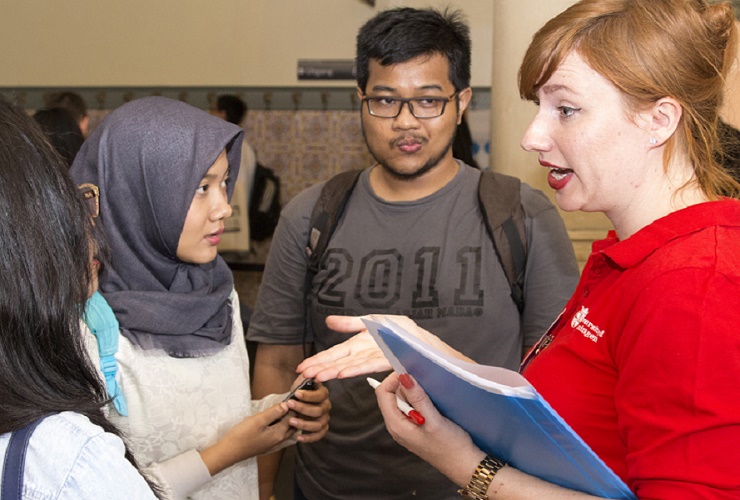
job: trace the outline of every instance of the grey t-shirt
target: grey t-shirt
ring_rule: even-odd
[[[556,317],[574,290],[579,274],[572,246],[556,209],[543,194],[522,183],[521,196],[526,218],[528,253],[525,287],[525,309],[521,316],[510,296],[510,289],[483,222],[477,198],[479,171],[462,165],[458,173],[446,186],[430,196],[413,202],[389,203],[375,196],[369,185],[369,169],[363,172],[328,247],[311,287],[312,330],[308,338],[319,352],[345,340],[348,336],[330,331],[323,321],[330,314],[356,315],[379,313],[406,315],[477,362],[517,369],[524,344],[533,345]],[[322,441],[298,447],[297,474],[299,485],[309,499],[457,499],[456,486],[424,462],[395,443],[385,429],[372,389],[363,377],[328,382],[332,404],[330,431]],[[317,184],[300,194],[285,207],[272,244],[248,336],[250,340],[274,344],[301,344],[304,334],[304,287],[309,218],[322,186]]]

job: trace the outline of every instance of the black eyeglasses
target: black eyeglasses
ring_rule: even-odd
[[[426,119],[439,117],[443,114],[447,103],[458,96],[459,92],[456,92],[448,97],[430,97],[408,98],[386,97],[363,97],[362,102],[367,103],[369,113],[373,116],[383,118],[396,118],[400,113],[404,104],[408,104],[409,109],[412,115],[418,119]]]
[[[93,219],[97,218],[99,214],[99,189],[95,184],[86,183],[77,187],[82,195],[90,215]]]

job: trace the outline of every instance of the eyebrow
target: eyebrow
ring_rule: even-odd
[[[540,89],[540,91],[546,94],[552,94],[558,91],[564,91],[576,95],[581,95],[572,88],[564,84],[544,84]]]
[[[373,87],[372,86],[372,90],[378,92],[397,92],[397,89],[392,87],[381,85],[377,85]],[[444,90],[441,85],[437,84],[431,84],[425,85],[420,87],[414,90],[437,90],[443,92]]]

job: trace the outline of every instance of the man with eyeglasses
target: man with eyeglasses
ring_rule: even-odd
[[[575,288],[578,270],[571,244],[558,213],[544,195],[523,184],[520,191],[528,242],[524,310],[519,312],[483,220],[477,196],[481,172],[453,158],[452,145],[458,124],[471,99],[469,30],[458,12],[400,8],[379,13],[361,28],[357,38],[357,75],[363,135],[376,163],[361,173],[318,270],[309,284],[308,302],[304,299],[310,215],[322,186],[315,186],[301,193],[283,209],[283,216],[273,241],[247,338],[259,343],[255,365],[254,396],[288,389],[303,355],[304,314],[307,303],[311,329],[308,337],[315,351],[322,351],[346,340],[348,335],[330,331],[323,322],[328,315],[395,314],[406,315],[476,361],[516,369],[527,346],[533,345],[551,324]],[[385,428],[372,389],[360,378],[328,381],[332,403],[330,430],[323,441],[297,447],[295,500],[408,499],[442,500],[457,498],[457,486],[392,440]],[[271,490],[271,476],[265,460],[260,461],[260,479],[266,496]]]

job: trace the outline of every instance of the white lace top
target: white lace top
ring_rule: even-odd
[[[232,427],[247,416],[279,400],[279,396],[251,403],[248,357],[245,344],[237,294],[232,295],[233,311],[232,342],[219,353],[209,357],[191,358],[172,358],[157,350],[142,351],[120,335],[117,355],[118,371],[117,379],[128,405],[129,417],[121,417],[111,406],[108,416],[123,432],[132,451],[150,477],[161,485],[167,498],[220,499],[258,499],[257,459],[252,458],[234,465],[211,478],[197,451],[214,443]],[[100,366],[96,338],[83,326],[89,353],[95,366]]]

